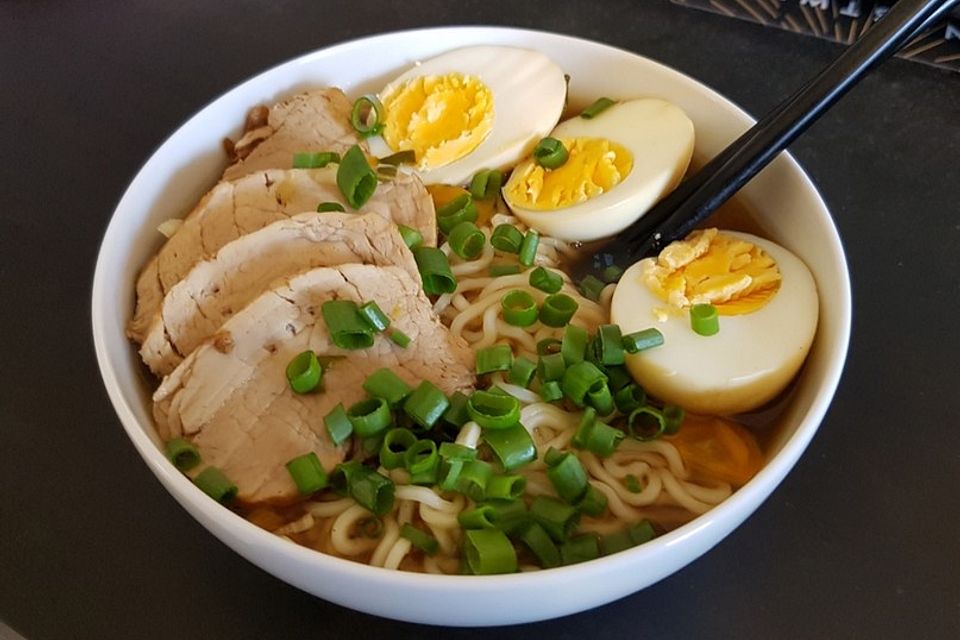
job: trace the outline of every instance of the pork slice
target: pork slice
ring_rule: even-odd
[[[314,210],[322,202],[338,202],[350,211],[336,183],[336,166],[313,170],[271,170],[251,175],[232,182],[221,182],[205,196],[145,267],[137,281],[137,306],[128,330],[129,337],[139,343],[143,342],[166,293],[200,261],[210,259],[228,242],[301,212]],[[391,180],[380,183],[370,200],[360,209],[358,213],[374,213],[388,220],[420,230],[427,246],[436,246],[437,233],[433,201],[418,177],[401,173]]]
[[[394,224],[375,214],[365,215],[309,212],[278,221],[226,244],[213,258],[197,263],[187,275],[169,290],[145,337],[140,352],[144,361],[157,376],[169,374],[191,352],[205,340],[215,334],[224,321],[269,288],[274,281],[311,268],[352,263],[401,266],[418,283],[420,278],[416,263]]]
[[[270,108],[266,125],[248,132],[233,146],[238,159],[226,169],[223,175],[223,180],[231,180],[262,170],[291,168],[294,154],[302,152],[319,152],[328,151],[343,153],[352,146],[362,143],[350,122],[351,103],[339,88],[323,88],[304,92],[277,103]]]
[[[187,437],[197,446],[205,463],[218,467],[238,486],[240,499],[246,502],[281,502],[296,498],[296,489],[283,465],[292,458],[314,450],[327,470],[343,459],[344,450],[331,444],[322,419],[340,402],[346,407],[366,397],[361,383],[374,371],[386,366],[412,386],[427,379],[448,394],[473,386],[473,353],[462,339],[452,335],[438,320],[417,281],[402,267],[349,264],[331,268],[318,268],[299,274],[260,296],[223,324],[219,333],[230,338],[219,345],[213,337],[192,352],[162,383],[154,395],[154,413],[161,438]],[[333,345],[320,311],[323,301],[345,299],[361,302],[373,300],[392,318],[392,325],[412,338],[407,348],[401,348],[383,334],[378,334],[372,348],[348,351]],[[284,371],[292,357],[309,348],[321,356],[342,356],[326,366],[322,392],[299,395],[290,390]]]

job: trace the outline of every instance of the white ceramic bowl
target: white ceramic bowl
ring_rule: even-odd
[[[520,46],[545,52],[571,76],[571,100],[584,104],[598,96],[625,97],[658,96],[680,105],[697,125],[696,160],[711,157],[751,124],[750,117],[723,97],[686,76],[640,56],[600,44],[554,34],[502,28],[441,28],[388,34],[349,42],[302,56],[252,78],[209,104],[171,135],[141,169],[118,204],[101,247],[93,286],[92,317],[96,351],[105,385],[124,428],[148,466],[177,501],[208,530],[248,560],[285,581],[322,598],[372,614],[424,623],[479,626],[517,623],[565,615],[600,605],[641,589],[673,573],[714,546],[761,504],[796,462],[818,428],[838,383],[847,349],[851,318],[851,301],[845,256],[828,211],[810,180],[790,156],[781,157],[742,190],[742,201],[759,213],[764,234],[800,255],[816,277],[821,299],[819,329],[813,349],[783,418],[785,425],[764,469],[723,504],[679,529],[632,550],[582,564],[540,572],[488,577],[427,575],[390,571],[336,558],[293,545],[262,530],[210,500],[163,457],[151,417],[149,388],[124,330],[134,305],[134,280],[139,269],[160,244],[155,227],[165,219],[183,216],[220,175],[225,160],[219,143],[224,136],[236,136],[248,108],[313,86],[337,85],[353,96],[375,90],[414,62],[457,47],[481,43]]]

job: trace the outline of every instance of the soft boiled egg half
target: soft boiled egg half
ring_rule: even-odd
[[[680,182],[690,162],[694,146],[694,125],[679,107],[662,99],[644,98],[616,103],[591,118],[577,116],[558,125],[549,136],[562,142],[568,153],[567,162],[556,168],[545,168],[530,158],[515,168],[503,190],[504,199],[512,211],[525,223],[543,233],[568,241],[588,241],[613,235],[626,228]]]
[[[727,415],[753,410],[776,397],[797,373],[812,344],[818,321],[818,297],[814,280],[804,262],[776,243],[745,233],[708,229],[695,231],[683,240],[672,243],[655,258],[644,259],[631,266],[623,275],[612,297],[611,318],[625,334],[651,327],[659,329],[665,338],[662,345],[627,357],[627,365],[634,379],[653,396],[698,414]],[[719,313],[719,332],[708,336],[700,335],[691,328],[690,307],[695,304],[712,304]]]
[[[426,184],[464,184],[483,169],[505,169],[519,162],[559,121],[566,100],[566,80],[562,70],[542,53],[515,47],[477,46],[451,51],[421,63],[390,82],[379,95],[384,111],[382,137],[369,139],[370,150],[378,156],[399,151],[414,150],[416,171]]]

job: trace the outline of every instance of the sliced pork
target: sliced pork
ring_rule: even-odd
[[[282,502],[296,498],[296,488],[284,466],[292,458],[314,450],[327,470],[343,459],[344,449],[333,446],[325,432],[323,418],[340,402],[346,407],[366,397],[361,384],[373,372],[386,366],[412,386],[429,379],[447,394],[473,386],[473,354],[465,342],[451,334],[436,317],[418,282],[403,267],[348,264],[333,268],[318,268],[290,278],[286,283],[261,295],[223,324],[219,332],[195,350],[165,379],[154,395],[154,411],[159,434],[164,440],[187,436],[198,448],[205,464],[217,466],[238,486],[240,499],[246,502]],[[407,348],[401,348],[381,333],[371,348],[347,351],[333,345],[320,311],[323,301],[346,298],[360,303],[373,300],[392,318],[393,325],[412,339]],[[322,392],[299,395],[290,390],[284,370],[293,357],[309,348],[324,357],[344,356],[329,363],[324,373]]]

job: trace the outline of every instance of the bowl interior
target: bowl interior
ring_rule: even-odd
[[[734,496],[704,516],[655,541],[614,557],[547,572],[485,578],[401,574],[324,556],[277,539],[211,502],[164,460],[149,408],[151,385],[123,331],[133,309],[135,276],[162,241],[155,229],[165,219],[183,217],[218,178],[226,162],[219,142],[226,136],[236,137],[247,110],[253,105],[274,100],[312,86],[339,85],[350,97],[379,90],[388,80],[418,60],[464,45],[484,43],[528,47],[548,54],[570,75],[571,104],[585,104],[602,95],[617,98],[649,96],[667,99],[681,106],[696,124],[695,163],[713,156],[751,124],[750,118],[733,104],[682,74],[634,54],[595,43],[547,33],[497,28],[445,28],[397,33],[350,42],[303,56],[259,75],[214,100],[173,133],[146,162],[118,204],[101,247],[94,284],[92,307],[95,345],[105,385],[126,431],[151,469],[180,503],[212,532],[256,564],[287,581],[324,598],[379,615],[428,623],[484,625],[519,622],[567,614],[607,602],[653,583],[705,552],[751,513],[788,472],[813,435],[835,390],[845,357],[850,325],[850,291],[842,247],[827,209],[811,183],[793,159],[784,154],[743,189],[739,197],[765,235],[789,248],[806,262],[816,278],[821,300],[818,334],[807,363],[784,410],[783,426],[770,446],[770,458],[764,470]],[[568,593],[559,585],[587,579],[595,588],[585,600],[581,584]],[[536,596],[548,583],[556,595],[546,603]],[[399,601],[393,596],[398,588],[410,589],[411,597]],[[416,592],[431,600],[417,604]],[[571,580],[551,581],[564,572]]]

